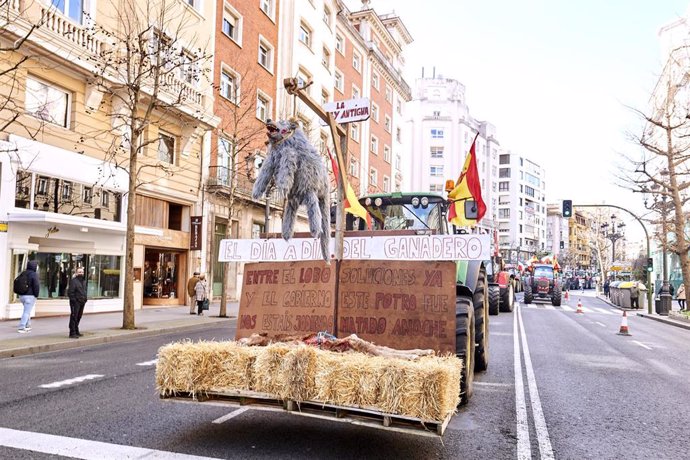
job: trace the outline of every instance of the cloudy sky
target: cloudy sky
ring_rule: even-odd
[[[620,152],[639,156],[639,149],[627,140],[626,132],[639,130],[640,122],[626,106],[644,109],[662,66],[657,32],[664,25],[687,14],[690,0],[427,0],[372,0],[371,5],[379,14],[394,12],[401,18],[415,40],[405,51],[407,65],[406,78],[409,83],[420,77],[423,66],[428,77],[434,66],[438,74],[461,81],[466,87],[468,104],[474,117],[492,122],[497,128],[498,138],[503,146],[544,166],[547,174],[547,200],[553,202],[569,197],[575,204],[607,202],[641,210],[641,197],[615,185],[613,177],[621,162]],[[346,0],[351,10],[362,8],[360,0]]]

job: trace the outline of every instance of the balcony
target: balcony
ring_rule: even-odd
[[[244,174],[239,173],[236,171],[233,172],[231,168],[223,166],[209,166],[209,176],[207,182],[207,187],[209,191],[224,194],[228,196],[233,192],[232,188],[233,173],[235,176],[235,197],[248,201],[256,202],[251,198],[254,181],[250,179]],[[269,195],[271,206],[282,207],[284,201],[274,190]],[[264,204],[264,199],[257,203]]]

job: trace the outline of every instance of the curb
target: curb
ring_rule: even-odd
[[[665,317],[659,317],[647,314],[648,313],[637,313],[637,316],[650,319],[667,324],[681,328],[685,329],[690,330],[690,323],[684,324],[679,321],[671,320]]]
[[[49,343],[38,345],[19,347],[0,350],[0,359],[24,356],[54,351],[58,351],[108,343],[117,343],[140,338],[157,336],[172,332],[177,332],[190,330],[203,329],[213,325],[223,324],[227,321],[235,320],[237,317],[231,316],[227,318],[219,318],[216,321],[199,324],[192,324],[176,326],[164,326],[148,329],[144,326],[140,329],[129,330],[129,331],[118,329],[119,333],[115,335],[104,335],[99,337],[81,338],[77,340],[60,338],[58,342]]]

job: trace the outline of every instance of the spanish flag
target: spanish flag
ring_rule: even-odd
[[[481,195],[481,187],[477,167],[475,146],[478,133],[477,133],[466,158],[464,166],[454,189],[449,193],[448,198],[451,203],[449,211],[448,219],[454,226],[475,226],[483,217],[486,211],[486,206]],[[469,219],[465,218],[465,202],[468,200],[474,200],[477,207],[477,219]]]
[[[371,217],[364,207],[360,203],[356,195],[349,182],[346,180],[344,208],[346,212],[361,218],[365,220],[368,229],[372,228]],[[340,175],[336,160],[329,149],[327,149],[336,183],[340,183]]]

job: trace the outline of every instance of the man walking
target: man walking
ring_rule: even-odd
[[[197,282],[199,281],[199,277],[200,273],[196,270],[188,281],[187,286],[187,293],[190,300],[190,314],[194,315],[197,313],[196,310],[197,303],[196,300],[196,294],[195,290]]]
[[[19,294],[19,299],[23,306],[23,311],[18,329],[18,333],[25,333],[31,331],[30,320],[31,312],[36,302],[39,292],[40,286],[37,271],[38,264],[36,260],[32,260],[27,263],[27,268],[19,277],[25,278],[25,282],[19,283],[23,285],[20,293],[15,288],[15,293]]]
[[[79,325],[87,299],[86,286],[86,281],[84,277],[84,271],[83,267],[78,267],[76,274],[70,281],[68,289],[68,294],[71,311],[69,325],[70,333],[69,338],[73,338],[76,339],[82,336],[79,330]]]

